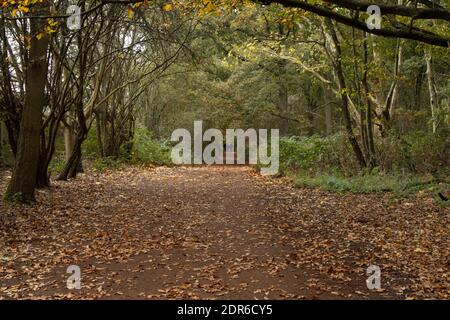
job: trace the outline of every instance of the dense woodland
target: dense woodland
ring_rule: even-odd
[[[310,3],[281,1],[271,4],[248,1],[189,1],[169,2],[81,1],[81,30],[69,30],[60,14],[68,7],[65,1],[4,1],[0,31],[2,38],[1,56],[2,162],[15,166],[6,198],[19,196],[24,201],[33,200],[35,187],[49,187],[51,174],[61,180],[75,177],[83,168],[84,151],[103,158],[130,159],[136,152],[151,162],[164,163],[166,159],[158,159],[171,132],[177,128],[191,128],[194,120],[201,119],[211,128],[279,128],[284,140],[282,146],[284,168],[302,169],[310,162],[317,168],[347,172],[370,171],[435,174],[448,168],[449,157],[450,53],[448,49],[449,5],[446,1],[429,2],[387,1],[381,29],[370,30],[363,23],[368,16],[357,1]],[[63,151],[65,162],[50,166]],[[154,140],[148,150],[141,150],[150,138]],[[88,138],[91,151],[85,151]]]
[[[0,186],[4,201],[0,201],[0,298],[58,298],[307,299],[329,298],[448,299],[450,155],[450,0],[381,0],[374,3],[352,0],[74,0],[2,0],[0,23]],[[171,159],[171,133],[178,128],[192,129],[195,120],[203,120],[203,128],[280,129],[280,169],[278,175],[266,178],[257,173],[261,166],[175,166]],[[65,279],[67,266],[81,267],[83,289],[71,291]],[[374,291],[366,285],[367,266],[381,266],[383,284]],[[379,27],[369,23],[378,19],[367,12],[369,5],[377,5],[381,13]]]

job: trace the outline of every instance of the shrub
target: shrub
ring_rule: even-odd
[[[102,158],[97,158],[92,164],[92,166],[93,170],[98,171],[103,171],[107,169],[117,169],[123,166],[125,162],[123,158],[111,157],[104,157]]]
[[[315,136],[309,137],[293,137],[280,139],[280,168],[282,171],[293,170],[314,171],[316,172],[334,170],[343,171],[348,168],[350,171],[357,166],[350,148],[344,136],[340,135],[332,135],[334,136],[324,137]]]
[[[388,172],[403,172],[434,173],[450,166],[450,141],[448,137],[450,136],[450,131],[444,129],[434,134],[430,132],[422,131],[418,131],[400,135],[398,134],[393,134],[386,138],[377,140],[378,160],[381,170]]]
[[[442,129],[434,134],[427,131],[418,131],[401,134],[393,132],[387,138],[375,138],[376,152],[378,166],[373,172],[388,173],[392,174],[397,173],[403,174],[408,173],[432,174],[448,172],[450,167],[450,129]],[[344,134],[337,134],[332,136],[324,137],[315,136],[309,137],[293,137],[280,139],[280,168],[282,172],[289,171],[308,171],[316,173],[328,173],[332,172],[352,176],[356,174],[363,173],[356,162],[354,154]]]
[[[171,156],[171,149],[168,143],[163,141],[158,141],[152,138],[151,132],[147,128],[143,127],[138,127],[135,132],[132,151],[131,156],[131,162],[137,164],[165,165],[172,165]]]
[[[83,142],[82,147],[82,152],[83,156],[90,158],[96,158],[100,156],[100,149],[98,141],[97,132],[91,128],[91,130],[89,130],[86,138]],[[91,126],[95,128],[95,123]]]

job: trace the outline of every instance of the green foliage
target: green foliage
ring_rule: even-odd
[[[435,134],[424,132],[414,132],[400,136],[392,136],[376,140],[379,151],[378,166],[369,172],[358,169],[349,146],[344,136],[336,135],[325,137],[314,136],[310,137],[280,138],[280,165],[281,173],[293,179],[296,187],[317,187],[328,191],[337,192],[366,193],[390,192],[394,195],[404,197],[420,192],[426,192],[434,196],[440,191],[448,189],[449,185],[441,182],[448,181],[450,164],[448,134],[444,130]],[[435,196],[437,204],[447,205]]]
[[[14,163],[14,157],[10,147],[8,146],[10,145],[4,145],[2,149],[1,148],[0,159],[0,168],[3,167],[13,167]]]
[[[93,161],[92,166],[92,170],[102,172],[108,169],[116,170],[122,168],[126,163],[125,159],[120,157],[119,158],[115,157],[105,157],[101,158],[98,158]]]
[[[280,169],[283,171],[293,170],[308,171],[315,171],[315,172],[335,170],[344,171],[355,167],[356,165],[348,145],[345,139],[342,135],[335,135],[327,137],[314,136],[310,137],[293,137],[280,139]]]
[[[3,199],[6,202],[11,203],[24,204],[31,205],[35,203],[35,200],[27,197],[22,193],[20,192],[13,194],[7,189],[4,194]]]
[[[444,201],[437,195],[436,194],[433,198],[435,204],[443,208],[450,208],[450,201]]]
[[[284,169],[292,168],[293,169],[309,169],[322,159],[329,145],[329,141],[326,139],[314,136],[315,137],[301,137],[281,138],[280,143],[280,162]]]
[[[444,129],[434,134],[426,131],[416,131],[399,135],[393,134],[384,139],[380,139],[376,141],[379,152],[378,160],[381,170],[387,172],[414,172],[425,173],[429,172],[433,173],[450,167],[450,130]]]
[[[135,132],[132,146],[131,153],[122,150],[119,157],[99,157],[96,148],[98,148],[95,136],[88,137],[86,146],[85,147],[86,152],[92,160],[92,169],[96,171],[104,171],[108,169],[117,170],[128,164],[139,165],[155,165],[159,166],[164,165],[171,165],[170,148],[166,143],[155,140],[152,136],[151,132],[146,128],[139,125]]]
[[[58,173],[62,171],[64,167],[65,163],[65,153],[64,140],[62,136],[57,136],[55,142],[55,149],[54,154],[49,166],[49,172],[52,173]]]
[[[99,151],[100,151],[99,145],[97,137],[97,131],[92,129],[88,131],[88,134],[85,140],[82,145],[82,152],[83,156],[91,158],[98,158],[100,155]],[[95,129],[96,124],[95,123],[91,126]]]
[[[90,130],[86,140],[82,143],[83,164],[85,168],[97,171],[114,170],[119,169],[128,164],[143,165],[171,165],[170,151],[171,152],[170,146],[163,142],[158,141],[153,138],[151,132],[144,127],[139,126],[136,130],[132,144],[131,154],[122,148],[119,157],[100,157],[97,136],[95,130]],[[60,136],[56,139],[55,152],[49,168],[50,172],[55,173],[59,173],[63,168],[65,164],[64,138]]]
[[[435,174],[443,172],[450,167],[450,133],[448,129],[444,129],[434,134],[426,131],[417,131],[401,134],[393,134],[388,137],[375,139],[377,150],[377,157],[378,167],[373,170],[375,172],[395,174],[399,173],[403,174],[408,173]],[[326,137],[315,136],[309,137],[293,137],[280,139],[280,167],[282,171],[295,171],[323,173],[337,172],[348,176],[352,176],[360,171],[355,161],[350,147],[345,136],[341,134],[337,134]]]
[[[438,189],[436,183],[432,177],[426,175],[422,176],[418,175],[398,175],[400,174],[391,175],[376,173],[374,174],[367,174],[350,177],[335,175],[320,174],[313,176],[307,176],[299,174],[294,176],[295,185],[298,187],[318,187],[328,191],[339,192],[364,193],[362,194],[370,193],[391,192],[398,196],[407,196],[415,193],[419,191],[424,190],[437,193]]]
[[[138,127],[135,132],[134,139],[133,147],[131,157],[131,163],[137,164],[154,165],[171,165],[172,163],[170,153],[171,155],[171,150],[170,146],[163,142],[159,142],[152,138],[151,132],[145,127]]]

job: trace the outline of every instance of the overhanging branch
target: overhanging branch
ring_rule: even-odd
[[[366,23],[354,18],[352,18],[336,12],[331,9],[298,0],[269,0],[261,2],[266,4],[273,3],[277,3],[290,8],[298,8],[316,14],[320,16],[329,18],[345,25],[351,26],[369,33],[386,37],[410,39],[429,44],[442,47],[450,47],[450,38],[438,35],[428,31],[416,28],[393,28],[369,29]],[[383,6],[386,11],[381,10],[382,13],[388,13],[414,17],[415,20],[419,14],[423,18],[424,15],[432,15],[428,9],[419,9],[411,7],[409,11],[408,7],[402,6]],[[343,1],[326,1],[335,4],[339,7],[361,11],[367,10],[367,3],[362,4],[356,1],[345,0]],[[444,17],[450,16],[450,11],[446,9],[432,9],[436,17],[436,12],[445,12]],[[358,7],[355,3],[359,3]],[[397,11],[394,10],[396,7]]]

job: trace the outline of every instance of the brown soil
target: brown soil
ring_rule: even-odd
[[[51,189],[38,191],[38,204],[31,207],[0,204],[0,299],[23,298],[122,299],[126,298],[145,299],[179,298],[196,299],[363,299],[446,298],[449,293],[448,279],[449,243],[448,234],[449,210],[436,207],[429,198],[419,198],[394,201],[387,195],[339,195],[313,189],[296,189],[280,180],[261,177],[247,167],[205,166],[149,169],[129,168],[123,171],[84,175],[70,182],[56,182]],[[374,263],[382,269],[381,291],[368,290],[366,284],[366,268]],[[68,265],[78,265],[81,269],[81,290],[69,290],[66,286]],[[3,190],[8,177],[2,177]]]

